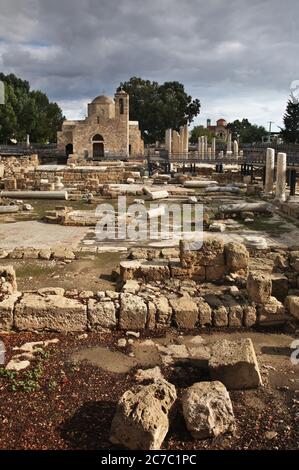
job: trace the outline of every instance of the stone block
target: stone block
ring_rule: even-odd
[[[234,414],[232,405],[228,391],[222,383],[217,380],[212,382],[203,382],[195,383],[184,391],[182,398],[183,413],[187,428],[194,439],[205,439],[219,436],[226,433],[233,433],[236,427]]]
[[[272,283],[271,276],[266,274],[260,273],[249,273],[247,281],[247,286],[248,296],[251,301],[260,304],[264,304],[268,302],[271,296],[272,287]]]
[[[89,299],[88,304],[88,317],[89,325],[91,330],[100,330],[111,329],[116,328],[117,324],[116,311],[115,305],[113,301],[97,301],[93,299]]]
[[[223,339],[215,342],[211,347],[211,356],[209,363],[210,374],[213,380],[218,380],[224,384],[228,390],[232,390],[256,388],[262,385],[262,381],[254,349],[253,344],[250,338],[247,338],[236,341],[230,341]]]
[[[141,330],[145,328],[147,320],[147,306],[144,300],[140,297],[136,295],[127,293],[122,293],[120,296],[120,319],[119,323],[120,329],[129,330]]]
[[[23,294],[16,292],[15,292],[10,295],[0,302],[0,331],[9,331],[13,328],[14,318],[14,308],[17,301],[20,297]]]
[[[224,248],[225,258],[226,267],[228,272],[247,271],[249,263],[249,254],[245,246],[242,244],[232,242],[226,244]]]
[[[173,310],[174,314],[174,320],[176,324],[179,328],[192,329],[196,327],[198,322],[198,306],[189,295],[186,295],[177,299],[171,299],[170,304]]]
[[[58,295],[41,295],[28,293],[24,294],[22,298],[15,308],[15,327],[19,330],[35,330],[40,331],[45,330],[61,332],[85,331],[87,327],[87,307],[77,300],[68,298]]]

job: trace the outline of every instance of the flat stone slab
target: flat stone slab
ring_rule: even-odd
[[[256,388],[262,385],[262,381],[257,360],[252,341],[250,338],[248,338],[235,341],[229,341],[225,339],[215,342],[211,347],[211,356],[209,363],[210,374],[213,380],[218,380],[224,384],[229,390],[240,389],[245,389]]]
[[[71,299],[58,295],[49,295],[43,296],[36,294],[25,294],[15,308],[15,327],[19,330],[47,330],[60,332],[83,331],[87,329],[87,307],[75,299]]]

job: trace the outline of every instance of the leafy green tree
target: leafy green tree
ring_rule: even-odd
[[[227,128],[231,131],[233,139],[238,139],[242,143],[257,143],[262,141],[263,136],[267,135],[266,129],[262,126],[257,126],[256,124],[252,124],[245,118],[243,118],[242,121],[238,120],[233,121],[232,123],[228,123]]]
[[[283,118],[284,124],[284,128],[281,129],[281,135],[284,142],[289,143],[299,143],[299,101],[292,96],[291,97],[287,104],[286,110],[285,114]]]
[[[62,112],[57,103],[51,103],[46,95],[40,91],[30,91],[30,87],[28,82],[21,79],[12,74],[6,75],[0,73],[0,80],[4,81],[5,89],[5,104],[0,106],[0,141],[7,143],[12,139],[16,139],[19,143],[25,140],[28,133],[32,142],[40,143],[55,142],[57,133],[61,126],[64,119]]]
[[[118,90],[123,89],[130,95],[130,119],[139,121],[142,135],[146,143],[153,143],[158,140],[163,140],[165,135],[165,130],[169,128],[179,130],[180,126],[188,123],[190,124],[200,111],[200,100],[194,99],[185,92],[184,85],[176,81],[170,82],[166,82],[160,86],[158,82],[143,79],[138,77],[132,77],[129,81],[121,83]]]
[[[207,136],[208,138],[208,143],[212,144],[212,140],[214,136],[214,133],[210,130],[201,125],[200,125],[193,127],[193,129],[191,131],[190,138],[190,142],[194,144],[195,144],[198,142],[198,138],[202,136]]]

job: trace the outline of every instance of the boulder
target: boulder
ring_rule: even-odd
[[[233,409],[229,394],[225,386],[219,381],[203,382],[196,383],[183,392],[182,401],[183,413],[187,428],[194,439],[204,439],[212,437],[216,437],[225,433],[233,433],[236,427]]]
[[[87,327],[87,307],[77,300],[68,298],[58,295],[41,295],[29,293],[24,295],[15,307],[15,327],[19,330],[48,330],[62,332],[84,331]]]
[[[169,429],[169,419],[168,415],[171,408],[177,397],[175,387],[171,384],[164,380],[160,380],[152,384],[145,386],[137,386],[125,392],[118,403],[111,427],[110,440],[113,444],[120,445],[133,450],[159,450]]]
[[[66,248],[55,248],[52,254],[54,259],[59,260],[74,260],[76,257],[73,251],[70,250]]]
[[[247,270],[249,263],[249,254],[246,248],[243,244],[235,243],[236,242],[231,242],[226,244],[224,249],[226,265],[228,272],[237,272],[243,270]]]
[[[192,329],[196,327],[198,320],[198,306],[189,295],[184,295],[183,297],[175,299],[170,299],[170,304],[173,310],[174,314],[174,319],[178,327],[181,328]]]
[[[271,276],[263,273],[249,273],[247,281],[247,286],[248,296],[251,301],[260,304],[265,304],[270,300],[272,288],[272,283]]]
[[[136,295],[128,293],[122,293],[120,296],[120,318],[119,325],[121,329],[128,330],[141,330],[145,328],[147,319],[147,306],[144,300],[140,297]]]
[[[254,349],[253,344],[250,338],[248,338],[235,341],[231,341],[224,339],[214,342],[211,347],[211,357],[209,361],[209,368],[212,379],[221,381],[229,390],[257,388],[258,386],[262,385],[262,381]]]
[[[88,318],[91,330],[96,330],[111,329],[117,327],[116,310],[115,305],[113,301],[97,301],[93,299],[89,299],[88,304]]]

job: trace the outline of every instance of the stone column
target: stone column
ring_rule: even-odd
[[[165,149],[168,153],[168,156],[171,157],[172,151],[172,131],[171,129],[167,129],[165,133]]]
[[[207,159],[208,153],[208,137],[206,136],[204,136],[205,150],[205,156]]]
[[[201,154],[202,158],[205,158],[205,140],[204,136],[201,136],[201,141],[202,155]]]
[[[212,139],[212,158],[215,159],[216,155],[216,139],[214,136]]]
[[[266,167],[265,182],[265,186],[264,190],[266,194],[271,194],[273,191],[274,176],[275,156],[275,150],[271,148],[267,148],[266,161]]]
[[[232,151],[232,136],[230,132],[229,133],[227,139],[227,153],[233,152]]]
[[[189,148],[189,132],[188,125],[187,123],[184,127],[184,154],[188,154]]]
[[[233,149],[234,157],[237,158],[238,158],[239,154],[239,147],[238,142],[239,141],[235,140],[233,142]]]
[[[277,167],[276,188],[276,194],[275,199],[282,202],[286,200],[286,165],[287,157],[286,153],[278,153],[277,160]]]
[[[180,136],[178,132],[174,130],[172,132],[172,154],[176,156],[178,156],[180,152]]]
[[[184,137],[185,131],[184,126],[180,126],[180,155],[183,155],[184,151]]]
[[[198,155],[199,159],[201,157],[202,149],[201,143],[201,139],[199,136],[198,141]]]
[[[210,147],[208,147],[208,159],[211,160],[212,158],[212,148]]]

